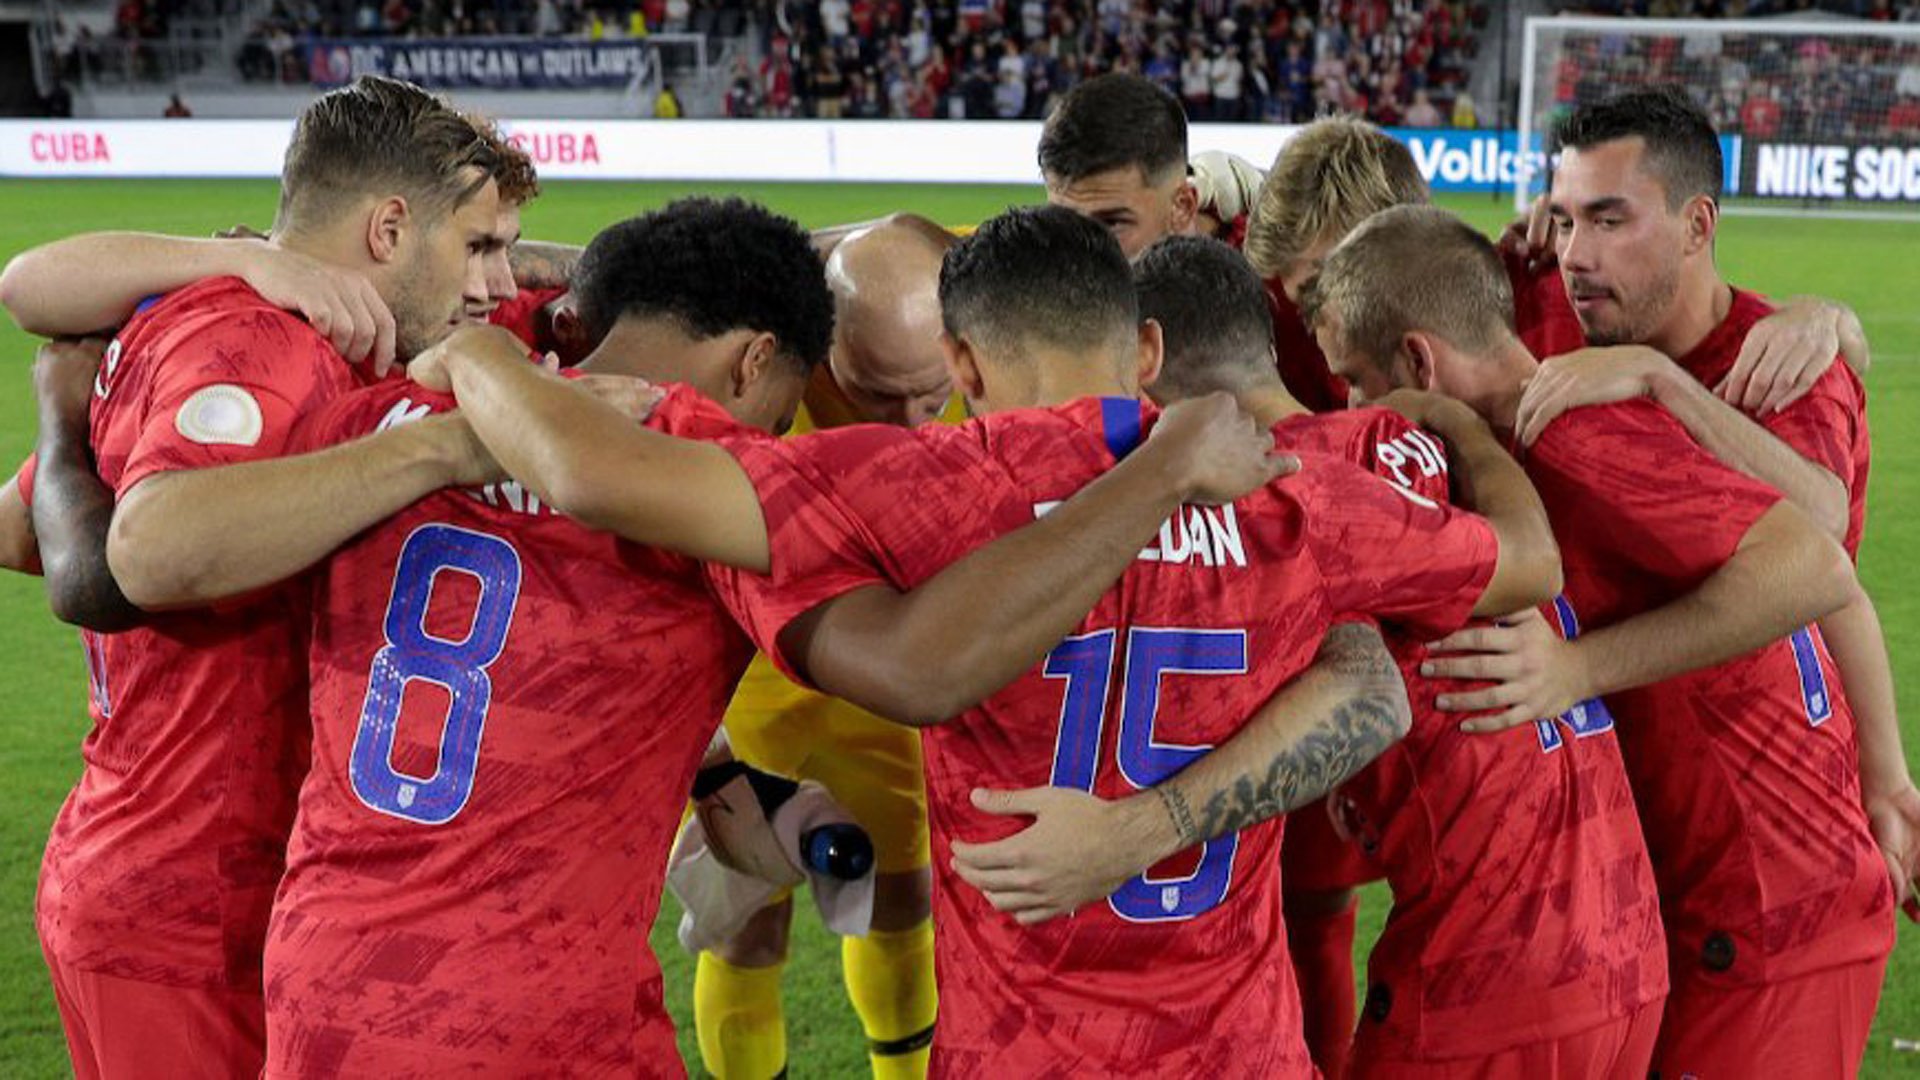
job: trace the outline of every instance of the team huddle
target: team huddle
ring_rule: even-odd
[[[1549,195],[1496,243],[1436,206],[1405,147],[1362,121],[1322,120],[1293,135],[1266,173],[1219,153],[1190,158],[1180,103],[1143,78],[1112,74],[1076,86],[1047,120],[1038,157],[1049,198],[956,232],[906,213],[814,234],[747,200],[688,198],[608,226],[583,249],[520,240],[520,211],[540,191],[530,162],[489,124],[405,83],[369,77],[317,99],[298,120],[268,238],[79,235],[18,256],[0,278],[0,304],[39,335],[37,452],[0,491],[0,562],[43,576],[55,614],[82,629],[93,727],[43,860],[35,917],[77,1076],[684,1076],[649,935],[688,802],[754,770],[820,783],[872,837],[870,928],[842,939],[845,977],[876,1075],[1831,1077],[1856,1074],[1920,851],[1920,800],[1902,754],[1885,641],[1855,572],[1869,460],[1859,322],[1836,301],[1769,302],[1724,282],[1714,260],[1723,164],[1712,123],[1679,92],[1636,90],[1566,118]],[[764,1080],[788,1068],[780,990],[793,899],[772,897],[700,954],[694,993],[701,1058],[713,1075]],[[1393,901],[1357,1001],[1352,968],[1356,886],[1384,879]]]

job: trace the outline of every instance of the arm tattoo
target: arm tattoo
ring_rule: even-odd
[[[1189,806],[1183,794],[1173,784],[1164,784],[1154,789],[1159,796],[1178,837],[1182,848],[1193,846],[1204,839],[1195,825]]]
[[[1216,837],[1280,815],[1325,794],[1375,758],[1399,737],[1401,728],[1392,700],[1370,692],[1341,704],[1331,717],[1269,760],[1262,776],[1237,777],[1230,791],[1218,791],[1202,806],[1199,833],[1202,838]]]
[[[508,258],[515,282],[521,288],[538,289],[567,287],[570,283],[570,277],[582,251],[579,247],[555,243],[534,241],[521,241],[508,250]]]

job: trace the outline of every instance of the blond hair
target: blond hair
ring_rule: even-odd
[[[1406,333],[1429,333],[1469,355],[1487,355],[1514,334],[1512,287],[1495,247],[1485,236],[1453,214],[1433,206],[1401,206],[1381,211],[1360,224],[1329,256],[1303,297],[1302,312],[1310,327],[1317,327],[1329,313],[1337,319],[1340,342],[1348,352],[1382,369],[1390,367]]]
[[[1407,148],[1373,124],[1350,118],[1328,118],[1309,124],[1283,146],[1260,189],[1250,220],[1243,253],[1264,278],[1280,277],[1324,237],[1337,241],[1370,215],[1388,207],[1429,202],[1429,190]]]

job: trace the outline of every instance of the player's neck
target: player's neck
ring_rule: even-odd
[[[1504,437],[1511,435],[1516,426],[1518,408],[1527,382],[1538,370],[1539,362],[1519,339],[1513,338],[1506,343],[1495,356],[1491,357],[1485,368],[1487,377],[1481,385],[1461,395],[1461,399],[1483,418],[1494,431]]]
[[[1731,288],[1710,264],[1702,273],[1684,274],[1667,319],[1644,343],[1672,358],[1684,357],[1700,345],[1729,314],[1733,295]]]
[[[1253,416],[1261,426],[1269,428],[1292,416],[1305,414],[1309,411],[1291,395],[1282,384],[1250,387],[1235,394],[1241,408]]]
[[[1085,397],[1135,397],[1139,393],[1137,387],[1126,385],[1116,372],[1115,367],[1105,355],[1035,355],[1028,358],[1035,370],[1034,401],[1041,406],[1050,406]]]

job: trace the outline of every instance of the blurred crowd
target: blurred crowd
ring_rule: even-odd
[[[1180,97],[1195,120],[1296,122],[1334,113],[1361,114],[1384,125],[1476,126],[1477,118],[1465,85],[1489,6],[1476,0],[913,0],[790,0],[773,6],[760,62],[739,61],[727,97],[727,113],[736,116],[1035,118],[1045,115],[1050,101],[1078,81],[1110,71],[1138,72]]]
[[[1723,133],[1770,139],[1920,143],[1920,37],[1905,39],[1814,34],[1795,36],[1725,34],[1643,35],[1569,34],[1552,71],[1554,110],[1562,112],[1636,86],[1676,82],[1689,88]]]

